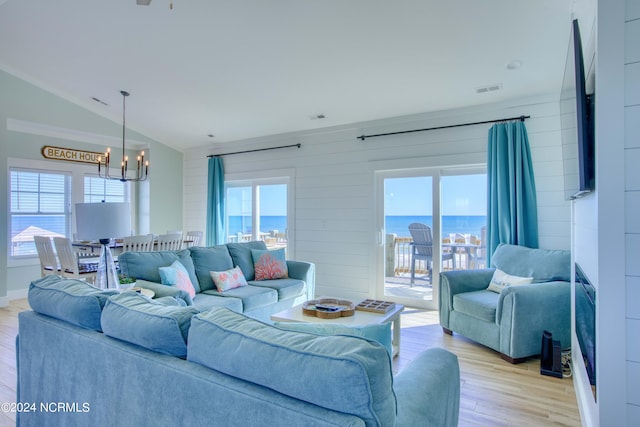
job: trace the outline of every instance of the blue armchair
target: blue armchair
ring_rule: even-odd
[[[546,330],[552,333],[554,340],[560,340],[563,348],[570,347],[571,308],[570,303],[570,255],[569,251],[534,249],[512,245],[500,244],[491,258],[493,268],[486,269],[443,272],[440,278],[440,323],[444,332],[449,334],[458,333],[499,352],[502,358],[512,363],[520,363],[528,357],[540,354],[542,332]],[[512,276],[530,279],[531,283],[506,286],[497,293],[488,289],[497,269]]]

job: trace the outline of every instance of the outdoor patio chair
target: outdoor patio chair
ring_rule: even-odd
[[[415,279],[416,261],[423,260],[427,269],[429,275],[432,279],[433,255],[433,239],[431,229],[429,226],[421,223],[413,223],[408,226],[413,241],[411,244],[411,273],[410,286],[414,285]],[[453,253],[442,253],[442,260],[453,260]]]

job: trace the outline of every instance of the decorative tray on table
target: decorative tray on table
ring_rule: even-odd
[[[357,305],[356,309],[361,311],[365,311],[383,314],[391,310],[395,307],[395,303],[391,302],[378,300],[366,299]]]
[[[332,298],[322,298],[306,301],[302,306],[303,315],[327,319],[333,319],[341,317],[346,317],[353,316],[355,311],[355,306],[351,301]]]

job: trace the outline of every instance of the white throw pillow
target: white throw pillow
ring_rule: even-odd
[[[510,275],[499,269],[496,269],[487,290],[499,293],[506,287],[509,286],[529,284],[533,282],[533,277],[522,277]]]

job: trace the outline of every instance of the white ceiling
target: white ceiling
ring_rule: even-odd
[[[568,44],[573,0],[172,0],[153,0],[149,6],[137,6],[135,0],[0,0],[0,68],[5,70],[117,122],[122,122],[122,89],[127,91],[127,126],[171,146],[182,149],[261,136],[516,99],[533,95],[559,94]],[[477,94],[477,88],[501,83],[499,91]],[[523,65],[513,71],[506,66],[515,59]],[[325,119],[310,120],[316,114],[325,114]],[[108,107],[92,100],[92,96],[107,103]]]

